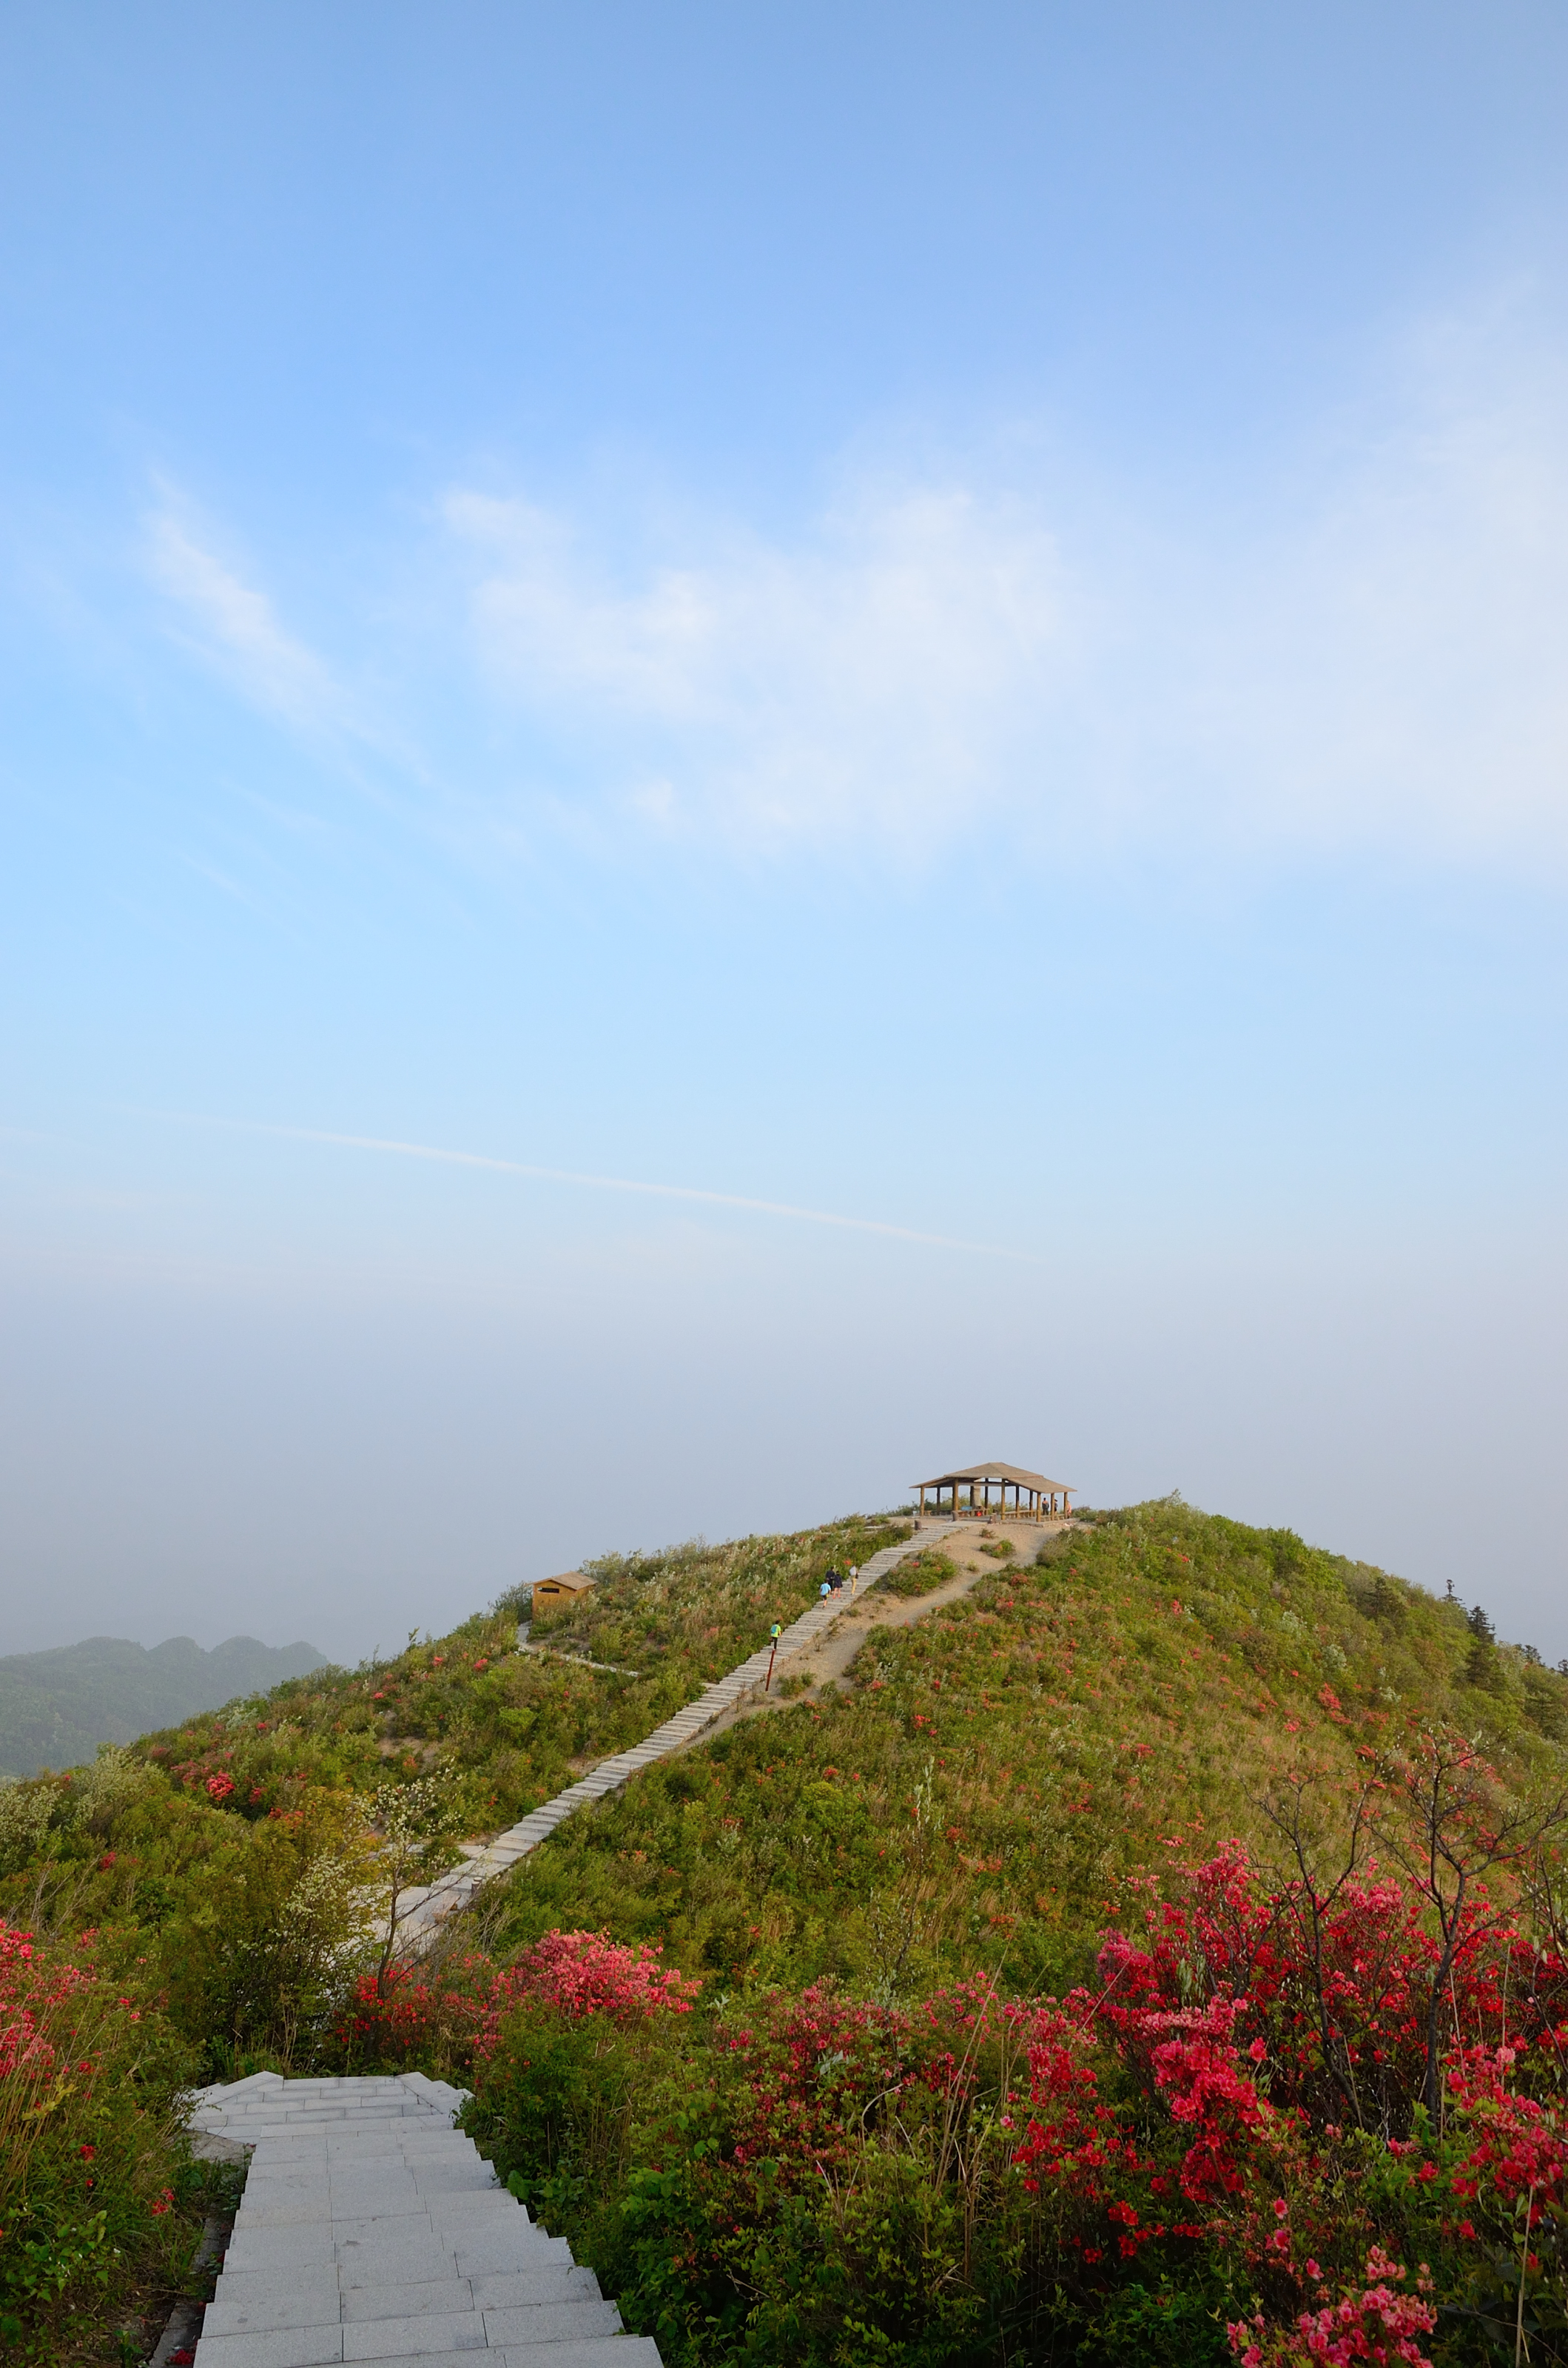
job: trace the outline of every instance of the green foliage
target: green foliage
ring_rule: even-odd
[[[543,2007],[528,2006],[507,2018],[501,2049],[485,2069],[483,2100],[464,2118],[516,2194],[553,2226],[612,2168],[618,2174],[625,2169],[629,2113],[634,2089],[646,2084],[654,2041],[597,2016],[570,2021]]]
[[[904,1599],[916,1598],[934,1591],[957,1576],[958,1565],[937,1548],[926,1548],[919,1554],[907,1556],[895,1565],[881,1583],[882,1591]]]
[[[201,2183],[173,2125],[176,2093],[190,2077],[193,2060],[151,1998],[134,1966],[112,1978],[92,1935],[44,1946],[11,1927],[0,1926],[0,2348],[7,2360],[51,2362],[89,2354],[136,2285],[174,2279],[192,2240]]]
[[[1218,2299],[1191,2263],[1087,2302],[1054,2299],[1047,2239],[985,2169],[980,2219],[930,2164],[916,2114],[858,2155],[852,2183],[780,2193],[759,2155],[727,2228],[708,2217],[708,2142],[733,2126],[734,2029],[818,1984],[885,2010],[964,1980],[1060,1996],[1089,1971],[1100,1934],[1171,1859],[1240,1835],[1267,1857],[1276,1839],[1256,1804],[1290,1770],[1310,1766],[1331,1804],[1429,1716],[1450,1716],[1522,1796],[1567,1765],[1568,1680],[1421,1591],[1370,1567],[1167,1500],[1093,1517],[1022,1568],[1013,1556],[908,1627],[872,1626],[843,1687],[741,1720],[567,1823],[482,1902],[485,1946],[502,1960],[557,1927],[665,1943],[670,1961],[704,1976],[706,2007],[678,2031],[592,2032],[518,2010],[482,2097],[484,2139],[546,2220],[568,2228],[634,2323],[657,2331],[666,2361],[961,2362],[1010,2358],[1218,2360]],[[453,1836],[492,1833],[646,1733],[813,1601],[827,1566],[864,1563],[904,1527],[892,1519],[601,1562],[594,1588],[541,1616],[518,1651],[517,1600],[357,1672],[318,1670],[62,1775],[0,1788],[0,1913],[61,1937],[97,1926],[101,1963],[141,1987],[201,2078],[333,2062],[347,1994],[374,1973],[366,1907],[441,1863]],[[52,2207],[72,2293],[93,2280],[92,2217],[62,2192]],[[890,1593],[926,1596],[956,1576],[949,1558],[929,1551],[902,1566]],[[447,1945],[473,1947],[474,1918]]]
[[[743,2025],[732,2017],[605,2029],[533,2012],[507,2022],[497,2055],[476,2071],[477,2095],[463,2120],[533,2211],[597,2264],[631,2328],[655,2334],[668,2368],[743,2359],[762,2368],[844,2368],[866,2359],[909,2364],[987,2359],[1006,2302],[1017,2292],[1030,2211],[996,2123],[1004,2064],[993,2045],[970,2098],[956,2104],[896,2076],[964,2034],[940,2021],[910,2041],[883,2019],[825,1994],[799,2002],[780,1995],[758,2002],[758,2021]]]

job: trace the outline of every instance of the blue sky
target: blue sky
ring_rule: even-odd
[[[133,6],[10,8],[0,25],[0,1378],[6,1429],[4,1651],[89,1634],[304,1636],[351,1656],[601,1548],[814,1520],[982,1452],[1040,1465],[1102,1503],[1168,1489],[1457,1588],[1555,1657],[1563,1653],[1562,927],[1568,831],[1568,320],[1564,19],[1549,6],[273,7],[251,16]]]

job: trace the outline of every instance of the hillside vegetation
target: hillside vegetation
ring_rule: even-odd
[[[906,1627],[874,1627],[845,1679],[734,1724],[564,1827],[413,1968],[382,1964],[367,1909],[642,1736],[813,1599],[828,1563],[861,1562],[903,1528],[896,1519],[610,1560],[517,1651],[516,1600],[373,1668],[317,1673],[103,1756],[89,1769],[0,1791],[0,1915],[67,1954],[80,1931],[144,2019],[146,2065],[113,2079],[159,2131],[179,2077],[415,2064],[470,2082],[474,2135],[677,2368],[700,2363],[1356,2358],[1362,2336],[1412,2360],[1566,2359],[1560,2233],[1568,2146],[1560,2122],[1568,2007],[1560,1948],[1568,1681],[1470,1612],[1372,1568],[1166,1501],[1095,1517]],[[48,2240],[29,2192],[8,2214],[0,2273],[24,2356],[116,2358],[80,2264],[28,2289],[15,2265]],[[929,1556],[900,1583],[915,1594],[947,1575]],[[69,2222],[59,2149],[50,2212]]]

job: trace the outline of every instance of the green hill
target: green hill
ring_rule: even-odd
[[[160,1726],[326,1666],[324,1656],[302,1642],[276,1649],[242,1635],[205,1652],[189,1638],[176,1636],[152,1649],[120,1638],[95,1637],[73,1646],[0,1657],[0,1776],[24,1776],[89,1760],[101,1742],[122,1744]]]
[[[91,1768],[0,1791],[0,1915],[65,1941],[80,1929],[198,2073],[419,2066],[471,2083],[474,2135],[676,2368],[1171,2362],[1296,2359],[1301,2310],[1341,2310],[1442,2363],[1512,2359],[1521,2325],[1534,2362],[1566,2360],[1568,1964],[1568,1680],[1470,1612],[1371,1566],[1167,1500],[1096,1516],[904,1627],[877,1624],[843,1676],[733,1724],[575,1816],[445,1932],[434,1956],[379,1981],[363,1913],[368,1886],[428,1873],[645,1734],[812,1600],[828,1563],[861,1562],[905,1527],[895,1515],[601,1562],[595,1588],[536,1623],[522,1653],[511,1600],[382,1664],[313,1671],[104,1755]]]

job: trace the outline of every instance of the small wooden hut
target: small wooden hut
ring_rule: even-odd
[[[579,1569],[544,1577],[534,1583],[532,1589],[532,1605],[536,1611],[545,1604],[581,1594],[593,1587],[596,1581]]]

